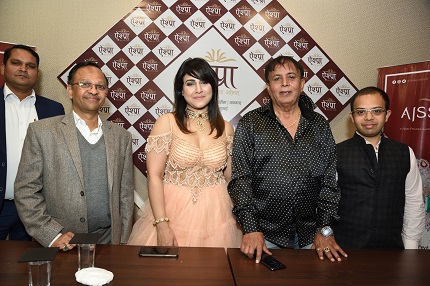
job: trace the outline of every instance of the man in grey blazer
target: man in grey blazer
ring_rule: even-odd
[[[132,226],[134,178],[133,171],[131,134],[120,126],[108,121],[101,120],[98,114],[99,109],[104,103],[108,90],[106,77],[95,62],[83,62],[74,66],[69,72],[67,91],[73,105],[73,112],[66,115],[35,122],[29,125],[15,182],[15,197],[18,213],[29,234],[45,247],[57,247],[66,252],[76,246],[69,243],[75,233],[102,233],[99,243],[121,244],[127,242]]]

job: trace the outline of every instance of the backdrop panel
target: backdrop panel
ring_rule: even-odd
[[[173,1],[142,1],[64,70],[58,77],[65,85],[68,72],[77,62],[86,60],[97,61],[108,78],[110,89],[106,103],[100,110],[100,115],[124,127],[132,133],[134,164],[146,175],[146,157],[144,151],[145,143],[155,121],[160,115],[172,111],[174,76],[182,62],[189,57],[200,57],[207,60],[219,75],[219,103],[223,116],[235,126],[244,113],[267,103],[269,98],[265,88],[264,75],[264,66],[271,58],[282,54],[292,56],[304,66],[306,81],[304,92],[312,98],[317,106],[317,110],[330,121],[347,105],[356,88],[332,60],[277,1],[241,1],[233,0],[213,1],[189,0]]]

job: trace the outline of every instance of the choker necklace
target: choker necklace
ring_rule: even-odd
[[[207,111],[203,113],[198,113],[192,110],[187,107],[185,111],[188,118],[192,119],[196,119],[196,124],[195,126],[198,131],[201,131],[205,129],[205,125],[203,121],[203,120],[207,120],[209,118],[208,113]]]

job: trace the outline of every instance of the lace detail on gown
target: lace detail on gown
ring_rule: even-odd
[[[155,136],[148,136],[147,141],[147,143],[145,147],[145,153],[149,153],[152,149],[153,150],[157,153],[164,151],[162,150],[166,150],[166,154],[169,155],[169,149],[171,141],[171,137],[172,133],[165,133],[167,134],[163,134]]]
[[[233,136],[226,136],[225,134],[209,145],[206,149],[202,150],[194,144],[177,136],[172,132],[148,137],[148,142],[145,148],[146,153],[153,151],[159,153],[164,150],[168,156],[165,169],[165,173],[163,181],[180,186],[185,186],[189,188],[193,198],[193,203],[196,203],[199,196],[204,188],[226,183],[223,173],[227,163],[227,158],[232,154],[232,144]]]

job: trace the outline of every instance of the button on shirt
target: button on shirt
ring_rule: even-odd
[[[21,101],[5,84],[4,89],[5,110],[6,128],[6,139],[7,167],[6,188],[5,199],[14,199],[14,183],[18,168],[21,156],[21,152],[29,123],[36,121],[38,119],[35,106],[36,98],[34,89],[31,94]]]
[[[253,232],[263,232],[265,239],[282,247],[293,247],[294,237],[298,235],[300,247],[313,244],[316,227],[331,225],[337,218],[337,210],[340,194],[335,177],[336,173],[336,163],[335,142],[329,125],[322,115],[313,112],[301,97],[299,104],[302,116],[294,139],[278,120],[273,110],[272,104],[261,107],[246,114],[239,122],[234,135],[232,162],[232,179],[228,186],[228,190],[232,198],[234,205],[233,211],[244,230],[245,234]]]

